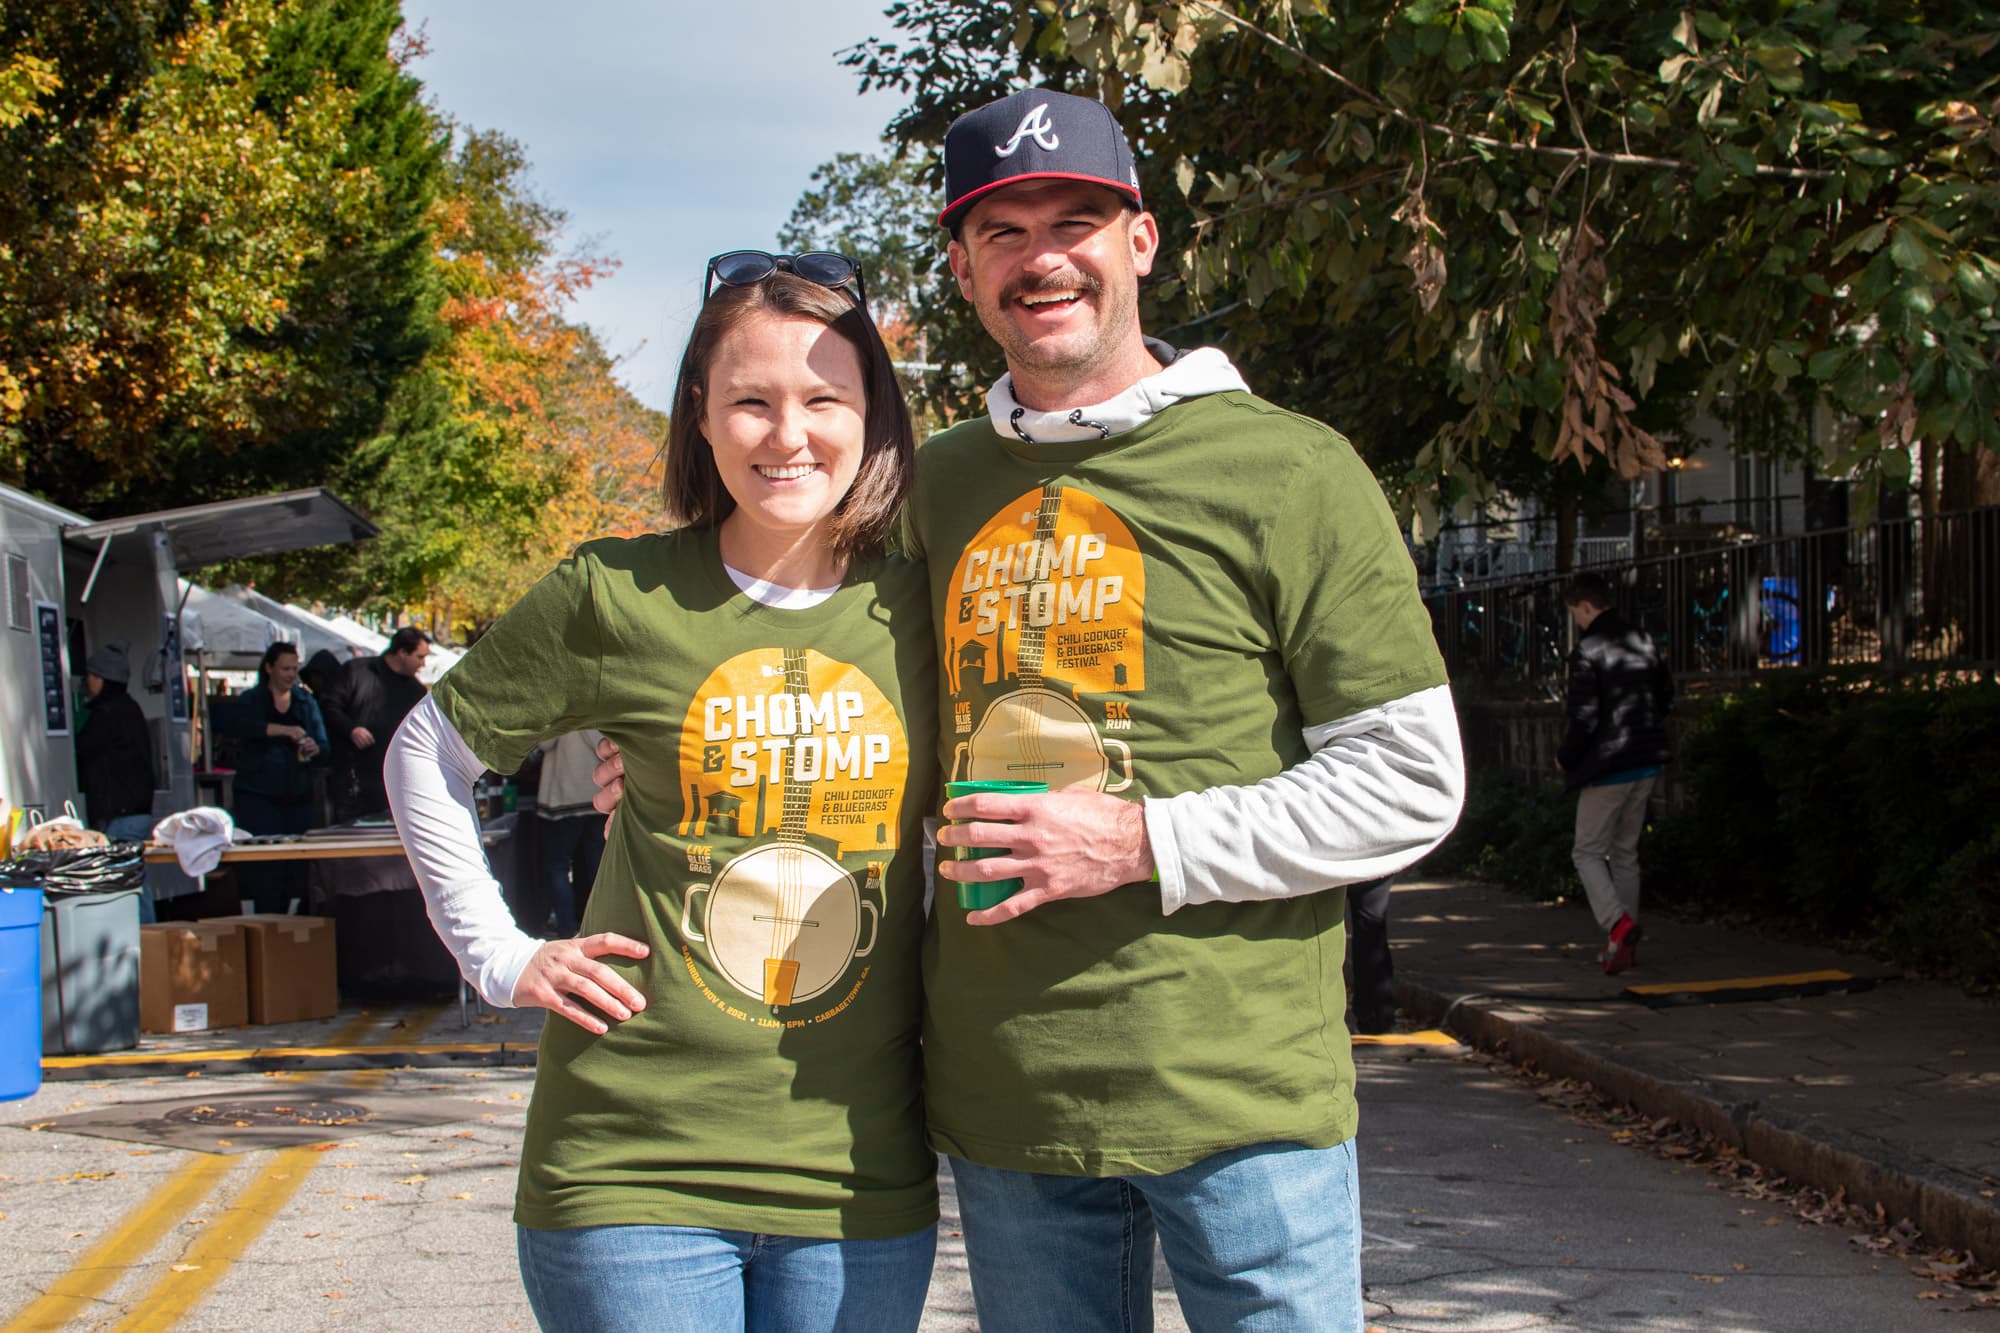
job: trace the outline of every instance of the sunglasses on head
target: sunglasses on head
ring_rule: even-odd
[[[829,289],[837,289],[851,285],[857,304],[865,310],[865,296],[859,263],[851,258],[829,251],[811,251],[793,255],[776,255],[756,250],[739,250],[715,256],[708,262],[704,286],[704,302],[708,299],[717,284],[734,287],[754,286],[778,272],[788,272]]]

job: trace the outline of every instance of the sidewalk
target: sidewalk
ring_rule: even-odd
[[[1670,1116],[1737,1146],[1759,1164],[1915,1223],[1932,1242],[2000,1262],[2000,1007],[1939,984],[1901,979],[1894,966],[1864,957],[1766,939],[1724,928],[1648,917],[1638,966],[1617,978],[1604,976],[1594,959],[1602,941],[1582,904],[1547,905],[1468,881],[1413,881],[1396,885],[1391,916],[1400,1004],[1414,1019],[1557,1076],[1580,1079],[1652,1116]],[[1665,987],[1649,1007],[1626,988]],[[1704,991],[1682,989],[1719,981],[1738,986]]]

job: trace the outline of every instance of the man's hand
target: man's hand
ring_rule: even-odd
[[[355,748],[359,750],[365,750],[371,748],[375,743],[375,738],[370,730],[361,726],[354,726],[350,732],[350,738]]]
[[[592,780],[598,789],[592,799],[593,808],[606,816],[605,835],[610,835],[611,819],[624,794],[624,768],[621,753],[616,743],[608,738],[601,738],[593,749],[600,762],[592,771]]]
[[[584,1003],[620,1022],[645,1008],[645,998],[619,975],[596,959],[607,955],[643,959],[650,953],[648,945],[616,934],[602,933],[578,939],[548,941],[540,946],[515,985],[513,1001],[517,1007],[540,1007],[550,1010],[592,1034],[603,1035],[609,1025]]]
[[[997,925],[1057,899],[1097,897],[1123,885],[1149,879],[1155,869],[1141,804],[1094,792],[1066,791],[1040,795],[977,794],[946,802],[945,818],[972,821],[940,827],[938,874],[949,881],[971,883],[1020,878],[1024,888],[993,908],[969,914],[966,921],[975,925]],[[1003,847],[1009,854],[975,860],[948,860],[944,847]]]

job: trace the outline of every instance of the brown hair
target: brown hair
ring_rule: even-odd
[[[889,353],[870,317],[847,293],[780,271],[748,286],[718,286],[703,306],[691,332],[673,396],[662,493],[668,513],[689,528],[718,527],[737,505],[723,484],[710,447],[701,430],[702,399],[716,347],[735,328],[759,313],[815,320],[842,336],[859,354],[864,369],[865,427],[863,455],[852,487],[836,506],[830,534],[834,550],[844,558],[880,548],[914,479],[915,435]]]

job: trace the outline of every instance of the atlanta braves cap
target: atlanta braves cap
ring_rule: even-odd
[[[944,141],[947,205],[938,218],[939,226],[955,228],[979,197],[1006,185],[1026,179],[1073,179],[1103,185],[1128,197],[1135,204],[1143,207],[1131,149],[1110,110],[1096,100],[1044,89],[1030,89],[962,114],[951,126]]]

